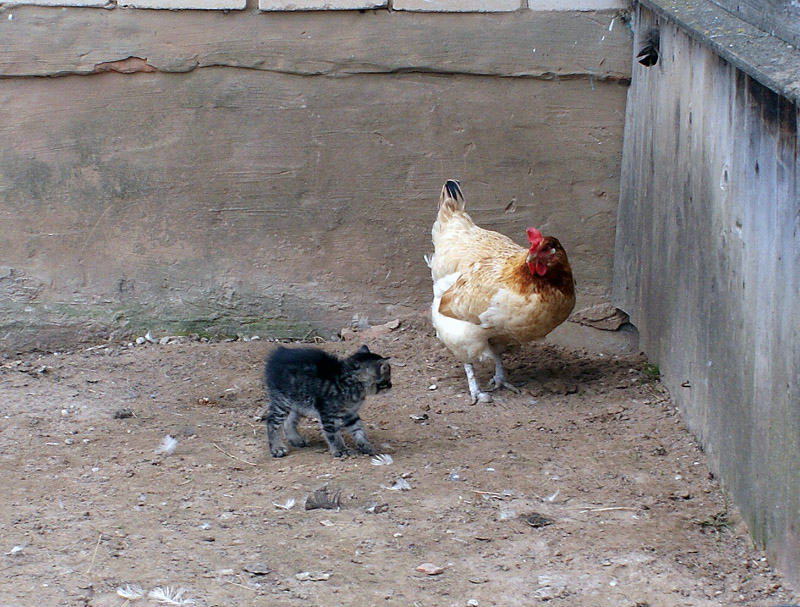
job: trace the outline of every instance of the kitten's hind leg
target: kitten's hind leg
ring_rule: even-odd
[[[353,437],[360,452],[366,454],[370,455],[375,453],[374,448],[368,440],[365,434],[360,418],[357,415],[350,418],[346,418],[343,423],[344,429]]]
[[[283,423],[283,427],[287,441],[291,446],[299,448],[306,447],[307,443],[299,434],[297,431],[297,423],[299,415],[295,410],[291,410]]]
[[[271,399],[268,412],[266,419],[268,445],[272,456],[277,458],[287,455],[288,449],[283,440],[282,429],[287,416],[290,410],[276,402],[276,399]]]

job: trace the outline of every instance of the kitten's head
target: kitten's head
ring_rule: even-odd
[[[359,379],[365,387],[368,394],[374,394],[392,387],[391,376],[391,367],[389,363],[389,358],[385,358],[371,352],[366,345],[362,345],[362,347],[348,359],[356,370]]]

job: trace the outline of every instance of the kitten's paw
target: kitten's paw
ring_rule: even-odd
[[[371,444],[367,442],[363,443],[360,443],[357,445],[360,452],[364,454],[371,455],[375,454],[375,450]]]
[[[288,453],[288,448],[284,446],[272,448],[270,450],[272,457],[278,458],[286,456]]]
[[[300,437],[296,437],[298,438],[291,438],[287,439],[290,445],[297,448],[302,448],[307,446],[307,445],[306,441],[302,438]]]
[[[333,456],[339,458],[347,458],[352,456],[354,454],[348,449],[343,449],[333,453]]]

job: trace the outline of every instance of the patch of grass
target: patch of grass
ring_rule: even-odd
[[[646,380],[652,382],[659,381],[661,376],[660,370],[657,365],[652,363],[646,362],[643,366],[642,373],[645,379]]]
[[[732,525],[726,508],[706,518],[694,521],[695,524],[699,525],[702,530],[707,531],[709,530],[720,534],[727,530],[732,530]]]

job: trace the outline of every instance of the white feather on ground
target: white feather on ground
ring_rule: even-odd
[[[184,607],[196,604],[194,600],[189,598],[183,598],[183,594],[187,591],[183,588],[174,589],[171,585],[166,587],[157,587],[150,591],[148,598],[157,602],[166,604]]]
[[[158,448],[153,451],[157,454],[169,455],[172,454],[177,446],[178,441],[170,435],[167,435],[162,441]]]
[[[138,585],[134,585],[128,584],[123,587],[119,587],[117,590],[117,594],[121,597],[129,601],[134,601],[143,598],[145,595],[145,591]]]
[[[392,486],[381,485],[381,488],[394,491],[406,491],[411,489],[410,483],[400,476]]]
[[[393,463],[393,458],[388,454],[379,454],[371,458],[371,464],[376,466],[385,465],[389,465]]]

